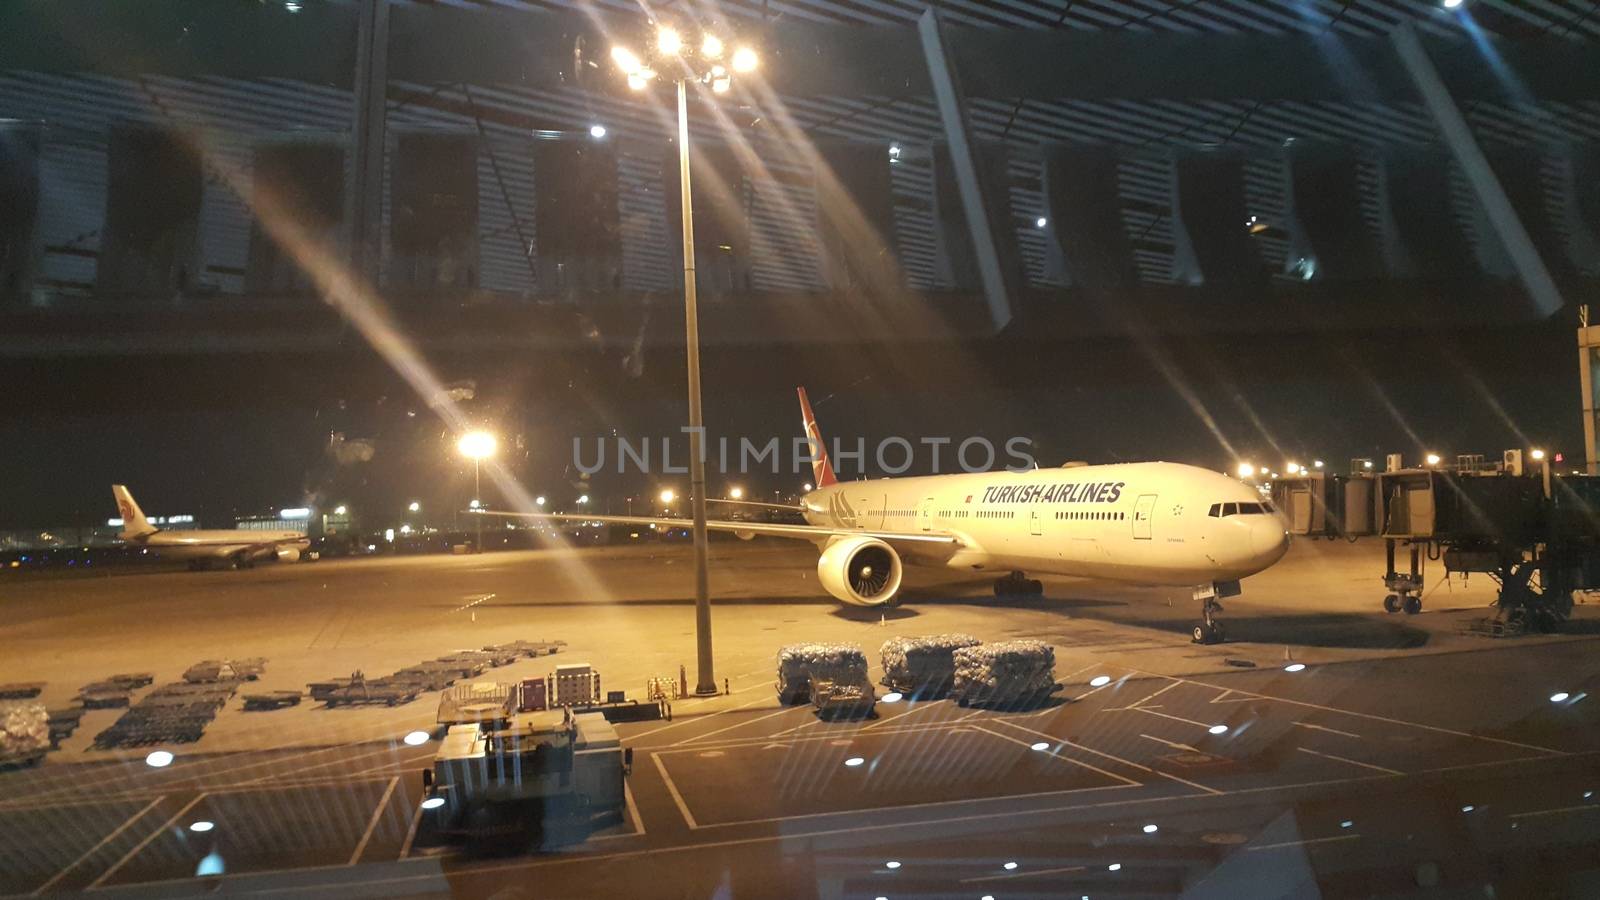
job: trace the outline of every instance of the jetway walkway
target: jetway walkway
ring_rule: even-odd
[[[1393,456],[1384,472],[1371,471],[1369,460],[1354,460],[1351,475],[1331,475],[1319,470],[1272,481],[1272,494],[1292,534],[1302,537],[1355,540],[1378,537],[1386,545],[1383,606],[1388,613],[1420,613],[1426,563],[1442,562],[1446,574],[1484,573],[1499,585],[1496,614],[1474,624],[1474,630],[1494,636],[1558,630],[1571,614],[1574,593],[1600,590],[1600,476],[1554,474],[1542,458],[1536,465],[1537,474],[1524,474],[1522,451],[1506,451],[1501,462],[1486,464],[1482,456],[1460,456],[1455,467],[1403,468]]]

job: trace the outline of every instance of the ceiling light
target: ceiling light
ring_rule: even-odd
[[[1106,675],[1100,675],[1095,677],[1089,682],[1091,686],[1100,687],[1108,684],[1111,680],[1110,676]]]
[[[1041,216],[1036,219],[1036,227],[1042,229],[1046,227],[1048,222],[1047,218]]]
[[[1029,746],[1031,750],[1038,751],[1044,751],[1049,749],[1049,743],[1042,741],[1036,742]]]
[[[145,761],[148,766],[156,768],[161,768],[170,765],[174,758],[171,752],[163,750],[157,750],[150,753],[146,756]]]
[[[192,823],[189,827],[190,830],[197,833],[203,833],[211,831],[215,827],[213,822],[206,820],[201,820]]]
[[[1151,834],[1158,831],[1158,826],[1154,824],[1146,824],[1143,828],[1143,832],[1147,834]]]
[[[1306,667],[1306,665],[1302,663],[1292,663],[1284,667],[1284,671],[1292,673],[1303,671]]]
[[[1113,863],[1107,866],[1108,871],[1114,872],[1119,871],[1123,866],[1119,863]]]
[[[848,758],[844,761],[844,765],[848,767],[858,767],[864,764],[865,761],[863,757],[856,756]]]
[[[902,698],[902,694],[898,692],[888,692],[880,700],[880,702],[887,703],[899,702]]]
[[[1442,6],[1447,9],[1457,9],[1463,4],[1464,0],[1442,0]]]
[[[1019,865],[1014,861],[1009,861],[1003,864],[1003,868],[1008,871],[1015,870]]]
[[[422,809],[429,810],[438,808],[444,805],[445,801],[444,797],[430,797],[420,804]]]
[[[404,736],[403,741],[407,746],[419,746],[426,743],[430,740],[430,736],[428,732],[420,730],[414,730]]]
[[[1570,695],[1569,692],[1555,692],[1549,698],[1551,702],[1556,703],[1564,702],[1569,699]]]
[[[600,139],[605,137],[607,133],[607,129],[603,125],[595,124],[590,127],[589,132],[593,138]]]
[[[885,867],[891,870],[897,869],[901,867],[901,863],[896,860],[890,860],[885,863]]]
[[[1218,724],[1212,726],[1208,729],[1209,733],[1215,735],[1220,735],[1226,733],[1228,729],[1227,725]]]

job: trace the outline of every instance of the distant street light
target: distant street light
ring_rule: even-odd
[[[408,506],[408,510],[413,513],[416,513],[420,511],[420,503],[416,501],[412,501]]]
[[[686,357],[689,419],[690,495],[694,545],[697,657],[697,695],[708,696],[718,694],[713,671],[705,500],[706,491],[701,400],[698,317],[694,257],[694,237],[687,94],[690,80],[708,86],[714,94],[726,94],[731,88],[732,72],[747,73],[756,70],[760,58],[750,46],[737,46],[726,66],[720,61],[726,49],[723,38],[709,31],[702,33],[697,44],[686,42],[679,30],[663,24],[656,30],[654,50],[645,61],[625,46],[613,47],[610,56],[625,76],[629,89],[644,90],[663,72],[676,83],[682,249],[686,335]]]
[[[474,498],[470,507],[476,511],[481,508],[481,463],[483,459],[493,456],[497,449],[498,440],[491,432],[476,430],[464,434],[458,439],[457,448],[462,455],[472,459],[474,466]],[[483,549],[482,540],[482,515],[477,515],[476,520],[476,551],[481,553]]]
[[[663,504],[669,504],[673,503],[676,497],[675,492],[670,489],[665,489],[660,492],[659,498]]]
[[[540,507],[546,506],[546,497],[542,495],[535,497],[535,504]]]
[[[743,498],[743,488],[735,487],[730,490],[729,494],[731,499],[737,500]]]
[[[590,499],[588,495],[584,494],[577,498],[577,504],[582,505],[587,505]]]
[[[1236,471],[1238,475],[1241,479],[1247,479],[1255,476],[1255,467],[1251,464],[1247,462],[1242,462],[1238,464]]]
[[[804,492],[809,492],[813,490],[813,485],[808,482],[803,484],[803,488],[802,488]]]
[[[1428,453],[1425,458],[1426,465],[1430,467],[1436,466],[1441,462],[1441,457],[1435,453]]]
[[[334,510],[334,514],[337,516],[345,516],[347,513],[347,507],[344,505],[338,505]]]

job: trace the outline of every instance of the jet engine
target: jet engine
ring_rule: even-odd
[[[900,557],[889,544],[876,537],[839,537],[825,548],[818,562],[819,580],[830,595],[849,605],[872,607],[892,604],[901,584],[903,572]]]
[[[282,562],[296,562],[300,560],[301,556],[301,550],[291,547],[285,548],[279,548],[276,552],[277,559]]]

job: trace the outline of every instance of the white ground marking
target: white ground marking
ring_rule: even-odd
[[[1324,758],[1394,775],[1404,775],[1401,771],[1385,767],[1314,750],[1308,748],[1300,747],[1298,751]]]
[[[386,789],[376,805],[359,842],[355,848],[347,864],[356,865],[370,840],[400,780],[400,776],[396,775],[390,780]]]
[[[1048,757],[1090,770],[1128,785],[1142,786],[1142,782],[1137,781],[1078,760],[1051,752]],[[1015,744],[1032,749],[1032,742],[1026,741],[1003,734],[981,726],[972,726],[976,730],[986,733]]]
[[[154,830],[90,883],[87,890],[94,890],[159,836],[167,833],[186,813],[200,802],[207,795],[203,792],[198,794],[175,813],[159,828]]]
[[[419,829],[421,817],[424,812],[419,803],[414,807],[408,828],[397,858],[400,862],[406,860],[410,853]]]
[[[795,707],[783,707],[774,712],[743,721],[679,741],[669,746],[679,746],[708,738],[714,735],[719,734],[795,711]]]
[[[675,721],[670,724],[649,730],[627,737],[626,740],[637,741],[645,737],[685,725],[707,721],[716,716],[746,708],[766,701],[769,698],[761,697],[739,705],[711,712],[704,715],[685,717],[681,716]]]
[[[1312,723],[1302,722],[1297,721],[1292,723],[1294,726],[1312,730],[1330,733],[1354,739],[1360,739],[1361,735]]]
[[[1144,674],[1199,686],[1218,691],[1229,690],[1253,698],[1293,705],[1360,718],[1477,740],[1528,749],[1554,756],[1573,755],[1569,752],[1509,740],[1479,735],[1447,728],[1319,704],[1236,689],[1226,689],[1216,685],[1190,679],[1144,672]]]
[[[1284,842],[1262,845],[1246,846],[1246,851],[1259,851],[1319,844],[1360,839],[1361,835],[1357,834],[1342,835],[1297,841]]]
[[[1179,742],[1174,742],[1150,735],[1141,733],[1139,737],[1162,744],[1170,748],[1183,751],[1199,754],[1204,753],[1193,746]]]
[[[1013,871],[1001,874],[961,879],[961,883],[974,883],[1058,874],[1063,874],[1086,871],[1086,866],[1070,866],[1044,869],[1024,870]]]
[[[665,764],[662,760],[660,754],[653,754],[652,759],[682,817],[687,825],[691,830],[699,828],[684,799],[668,773]]]
[[[1121,711],[1135,711],[1199,727],[1203,729],[1208,729],[1217,723],[1206,722],[1202,722],[1156,711],[1153,709],[1141,707],[1131,707],[1126,710],[1118,710]]]
[[[1578,805],[1539,810],[1510,814],[1508,818],[1517,819],[1584,811],[1600,811],[1600,806],[1593,804]]]
[[[98,842],[32,892],[33,897],[41,895],[66,875],[75,869],[125,831],[148,812],[165,799],[165,795],[158,795]]]

